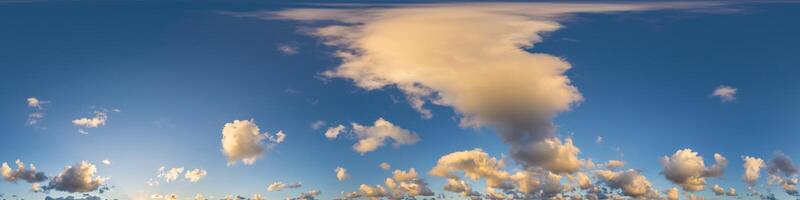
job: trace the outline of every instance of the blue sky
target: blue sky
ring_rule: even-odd
[[[342,196],[341,192],[358,191],[360,184],[379,185],[396,170],[416,169],[434,193],[460,199],[458,194],[442,190],[447,178],[427,175],[439,158],[453,152],[480,148],[495,158],[507,157],[505,171],[525,170],[509,153],[509,144],[500,139],[500,131],[489,125],[476,129],[458,126],[465,113],[454,110],[459,104],[437,104],[429,100],[425,106],[434,115],[429,120],[407,103],[408,92],[393,85],[370,90],[353,82],[360,77],[326,76],[323,72],[337,69],[344,61],[333,53],[358,47],[326,46],[327,39],[308,30],[348,23],[331,19],[301,19],[297,16],[268,18],[263,16],[301,8],[343,9],[355,12],[320,17],[364,17],[371,6],[261,3],[253,2],[23,1],[0,3],[0,111],[3,145],[0,149],[0,162],[24,161],[52,178],[67,166],[86,161],[96,165],[99,177],[107,177],[108,193],[89,192],[104,198],[149,199],[154,194],[177,194],[180,199],[191,199],[198,193],[219,198],[229,195],[251,197],[257,193],[268,199],[290,198],[311,190],[323,191],[317,198],[326,200]],[[626,161],[625,169],[639,169],[659,192],[679,185],[665,179],[660,159],[686,147],[700,154],[708,167],[714,163],[714,152],[725,156],[729,162],[722,177],[706,177],[706,188],[695,194],[716,199],[710,188],[716,184],[739,191],[739,198],[752,199],[743,180],[742,156],[754,156],[769,162],[777,151],[794,158],[800,155],[799,141],[800,86],[797,82],[800,27],[796,26],[800,5],[789,3],[730,3],[662,9],[635,9],[618,12],[561,12],[556,18],[534,16],[530,19],[560,23],[558,30],[537,32],[543,38],[525,51],[560,57],[572,66],[564,73],[583,98],[553,115],[554,136],[560,140],[571,138],[580,150],[579,158],[600,163],[610,160]],[[229,165],[221,143],[224,124],[251,119],[262,131],[274,136],[279,130],[287,134],[284,142],[261,141],[270,145],[254,163]],[[341,124],[351,129],[351,122],[370,127],[380,117],[420,137],[417,143],[392,147],[392,143],[363,154],[352,150],[359,136],[351,131],[331,140],[323,136],[327,128]],[[0,194],[37,199],[81,194],[54,189],[48,193],[32,192],[30,183],[0,181]],[[160,166],[204,169],[208,174],[195,183],[181,178],[170,183],[156,176]],[[762,194],[773,192],[780,199],[791,199],[778,185],[768,185],[766,168],[754,188]],[[72,120],[95,116],[95,110],[108,114],[105,124],[92,128],[77,126]],[[42,101],[42,122],[27,125],[28,115],[40,109],[26,105],[30,96]],[[736,87],[735,100],[729,102],[711,94],[720,86]],[[303,187],[268,193],[267,186],[275,182],[302,182]],[[337,181],[335,167],[345,167],[351,178]],[[474,190],[484,193],[485,180],[470,181]],[[466,9],[455,3],[441,3],[443,8]],[[381,23],[380,19],[358,19],[360,24]],[[500,6],[524,10],[525,4],[509,4]],[[472,79],[465,78],[461,83],[441,83],[445,86],[468,84]],[[379,169],[380,162],[391,163],[392,170]],[[461,36],[486,36],[468,32],[453,32]],[[296,53],[281,52],[281,46],[295,48]],[[310,125],[321,120],[326,124],[317,130]],[[148,186],[149,180],[161,180],[159,185]]]

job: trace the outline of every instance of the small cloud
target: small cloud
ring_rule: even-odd
[[[321,120],[318,120],[314,122],[309,126],[314,130],[318,130],[325,126],[327,124],[326,122]]]
[[[287,189],[298,188],[302,187],[302,183],[298,182],[293,183],[289,184],[285,184],[281,182],[275,182],[271,184],[270,184],[267,189],[268,192],[280,191],[284,189]]]
[[[111,165],[111,161],[107,159],[105,159],[101,161],[103,164],[107,165]]]
[[[293,55],[298,53],[299,49],[297,46],[285,44],[280,44],[277,46],[277,50],[287,55]]]
[[[340,181],[343,181],[349,178],[349,176],[346,169],[342,167],[337,167],[335,170],[337,179]]]
[[[602,136],[597,136],[596,140],[595,141],[596,144],[602,144],[603,142],[604,141]]]
[[[260,158],[266,150],[284,141],[286,136],[281,130],[273,136],[266,132],[262,134],[257,124],[252,120],[235,120],[232,122],[225,124],[222,131],[222,152],[227,158],[227,162],[229,166],[241,160],[245,165],[250,165]]]
[[[83,127],[78,130],[79,133],[84,134],[88,134],[87,128],[96,128],[102,126],[106,124],[109,118],[109,112],[120,112],[119,108],[110,110],[102,108],[94,111],[94,117],[85,117],[72,120],[72,124],[76,126]]]
[[[185,179],[186,179],[191,182],[197,182],[201,179],[205,177],[207,175],[207,171],[202,169],[194,169],[187,171],[184,175]]]
[[[381,162],[383,163],[380,163],[379,167],[384,170],[388,170],[391,169],[391,165],[390,164],[386,162]]]
[[[735,94],[736,95],[738,89],[733,87],[724,85],[721,85],[716,88],[712,94],[712,96],[717,97],[723,102],[731,102],[736,100]]]
[[[45,116],[44,109],[43,105],[47,104],[50,102],[48,101],[39,100],[39,99],[35,97],[31,97],[27,98],[27,106],[34,109],[34,111],[28,115],[28,117],[26,121],[26,125],[31,126],[33,126],[37,128],[45,128],[40,126],[39,125]]]

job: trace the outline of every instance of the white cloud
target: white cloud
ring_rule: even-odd
[[[387,139],[391,139],[393,142],[393,146],[396,147],[403,145],[415,144],[420,140],[416,133],[403,129],[382,118],[380,118],[375,121],[373,126],[364,126],[359,124],[353,123],[352,126],[353,131],[358,138],[358,142],[352,146],[354,150],[362,154],[373,151],[380,147],[385,145]]]
[[[168,183],[176,180],[181,176],[179,175],[183,173],[184,169],[183,167],[174,167],[167,170],[166,167],[162,166],[158,169],[157,176],[157,177],[162,179],[166,182]]]
[[[270,184],[267,189],[268,192],[279,191],[283,190],[284,189],[289,189],[298,188],[302,187],[302,183],[298,182],[293,183],[289,184],[288,185],[281,182],[275,182],[271,184]]]
[[[386,162],[383,162],[379,164],[379,167],[384,170],[387,170],[391,169],[391,165],[390,164]]]
[[[285,44],[279,44],[277,47],[278,51],[287,55],[293,55],[298,53],[299,49],[297,46]]]
[[[196,182],[203,178],[207,175],[207,171],[202,169],[195,169],[187,171],[184,175],[185,179],[189,180],[191,182]]]
[[[342,125],[336,125],[338,126],[328,128],[324,134],[326,138],[330,139],[334,139],[338,137],[338,135],[345,131],[346,127]]]
[[[105,159],[101,161],[103,164],[107,165],[111,165],[111,161],[107,159]]]
[[[726,192],[726,195],[729,196],[738,196],[737,192],[735,188],[729,188],[728,192]]]
[[[404,93],[411,107],[428,119],[434,114],[425,106],[431,104],[451,107],[459,114],[461,127],[494,127],[504,142],[511,145],[511,157],[526,166],[545,166],[553,164],[556,160],[528,159],[528,156],[547,155],[552,153],[528,152],[541,149],[532,145],[554,137],[554,128],[551,119],[558,114],[569,110],[573,105],[582,101],[583,97],[564,73],[572,67],[565,59],[542,53],[529,53],[535,44],[543,40],[542,34],[563,28],[559,23],[564,16],[575,13],[599,13],[708,6],[717,5],[712,3],[650,3],[602,4],[558,3],[476,3],[472,4],[429,4],[366,8],[292,9],[275,12],[235,13],[239,16],[307,21],[330,20],[341,22],[310,31],[312,35],[322,38],[326,44],[338,48],[335,55],[343,62],[335,68],[322,73],[325,77],[351,79],[358,87],[368,90],[375,90],[389,87],[397,88]],[[557,166],[566,168],[554,168],[563,172],[573,172],[572,166]]]
[[[743,159],[744,161],[743,166],[745,170],[743,177],[744,181],[750,186],[754,186],[756,182],[760,176],[760,170],[766,167],[765,161],[760,158],[752,157],[748,156],[744,156]]]
[[[723,85],[721,85],[716,88],[712,94],[712,96],[717,97],[723,102],[731,102],[735,100],[736,100],[737,88],[732,88],[734,87]]]
[[[72,120],[72,124],[76,126],[83,127],[77,131],[82,134],[88,134],[87,128],[96,128],[102,126],[106,124],[109,118],[109,112],[120,112],[120,109],[113,109],[110,111],[106,109],[101,108],[94,111],[94,117],[85,117]]]
[[[95,116],[90,118],[86,118],[86,117],[73,120],[72,123],[77,126],[82,126],[88,128],[95,128],[97,127],[105,124],[108,118],[108,116],[106,112],[102,111],[95,111]]]
[[[74,165],[65,167],[65,169],[56,176],[51,179],[45,190],[49,190],[54,189],[58,191],[73,193],[84,193],[96,191],[101,191],[105,190],[102,186],[109,178],[97,176],[97,169],[95,165],[85,161],[83,161]]]
[[[705,178],[710,177],[718,177],[723,175],[724,169],[727,165],[727,160],[722,156],[718,154],[714,155],[716,162],[713,166],[706,168],[703,158],[689,148],[676,151],[672,156],[664,156],[661,161],[664,168],[662,172],[669,181],[682,186],[685,191],[698,191],[703,190],[706,184]]]
[[[337,180],[342,181],[343,181],[349,178],[349,176],[346,169],[342,167],[337,167],[335,170]]]
[[[285,135],[281,130],[274,137],[266,132],[262,134],[258,126],[251,120],[235,120],[230,123],[226,123],[222,131],[222,141],[221,139],[223,153],[227,158],[227,164],[230,166],[241,160],[244,164],[249,165],[253,164],[258,159],[262,156],[266,149],[270,148],[276,144],[283,142]]]
[[[597,144],[602,144],[603,142],[604,141],[602,136],[597,136],[595,142]]]

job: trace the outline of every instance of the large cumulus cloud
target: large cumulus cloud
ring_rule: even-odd
[[[459,115],[461,127],[493,127],[502,140],[511,146],[511,156],[523,165],[550,168],[556,172],[574,172],[574,166],[553,165],[555,160],[568,160],[541,155],[571,155],[571,149],[554,148],[554,126],[551,121],[557,114],[570,110],[572,106],[582,101],[583,96],[564,73],[572,67],[565,59],[543,53],[531,53],[530,49],[543,40],[543,34],[563,28],[558,22],[563,16],[575,13],[612,12],[698,6],[688,3],[616,4],[534,3],[498,3],[494,4],[434,4],[371,8],[292,9],[274,12],[233,13],[238,16],[309,21],[332,20],[341,23],[317,28],[308,33],[323,39],[326,44],[337,48],[335,55],[343,62],[335,68],[322,73],[324,77],[349,79],[359,87],[370,91],[390,87],[403,91],[410,105],[426,119],[433,116],[428,104],[450,107]]]
[[[676,151],[672,156],[664,156],[661,160],[663,167],[663,171],[662,172],[666,179],[681,186],[685,191],[699,191],[704,189],[706,184],[705,178],[712,177],[719,177],[723,175],[725,167],[726,167],[728,162],[726,158],[719,154],[714,154],[715,164],[709,167],[706,167],[704,160],[698,153],[693,151],[690,149],[683,149]]]
[[[274,146],[275,144],[283,142],[285,138],[285,135],[281,130],[273,136],[266,132],[262,134],[257,124],[252,120],[235,120],[232,122],[226,123],[222,131],[222,137],[221,141],[223,154],[227,157],[227,164],[232,165],[240,161],[247,165],[251,165],[264,154],[265,150]]]
[[[104,188],[103,185],[109,178],[97,176],[97,168],[94,164],[84,161],[70,166],[65,167],[63,171],[51,179],[45,189],[48,190],[54,190],[72,193],[83,193],[97,191],[103,192]]]

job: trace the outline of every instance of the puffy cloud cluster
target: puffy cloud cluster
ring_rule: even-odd
[[[690,149],[677,150],[672,156],[664,156],[661,161],[664,168],[662,172],[667,179],[672,182],[681,186],[685,191],[698,191],[703,190],[706,184],[705,178],[710,177],[718,177],[723,175],[725,166],[726,167],[728,162],[726,158],[719,154],[715,154],[714,158],[716,162],[713,166],[707,168],[702,157]]]
[[[396,170],[393,173],[393,177],[388,178],[385,180],[385,184],[392,192],[392,196],[395,198],[411,197],[422,196],[434,196],[433,192],[428,188],[427,184],[424,180],[420,178],[418,173],[414,168],[410,168],[408,171]]]
[[[197,182],[203,178],[208,174],[206,170],[202,169],[197,169],[187,170],[183,167],[175,167],[167,169],[165,166],[161,166],[157,171],[157,178],[167,183],[172,182],[178,180],[181,176],[183,174],[184,179],[190,182]],[[152,186],[161,184],[158,180],[152,179],[148,181],[148,185]]]
[[[769,162],[767,168],[767,172],[769,175],[770,180],[767,182],[771,185],[776,184],[782,187],[782,188],[788,195],[795,196],[800,196],[800,192],[797,186],[800,181],[800,178],[797,177],[798,172],[798,168],[787,155],[777,152],[774,156]]]
[[[359,141],[353,145],[353,150],[359,153],[363,154],[374,151],[380,147],[386,145],[387,140],[391,140],[395,149],[401,145],[407,145],[414,144],[420,141],[420,139],[417,134],[405,129],[401,128],[382,118],[378,118],[374,123],[373,126],[365,126],[360,124],[354,123],[351,124],[351,131]],[[325,137],[329,139],[334,139],[344,132],[349,130],[343,125],[339,125],[329,128],[325,133]]]
[[[744,156],[743,159],[744,160],[743,167],[745,171],[743,177],[744,181],[750,186],[754,186],[756,182],[760,176],[760,170],[766,167],[765,161],[760,158],[752,157],[748,156]]]
[[[712,94],[712,96],[717,97],[723,102],[731,102],[735,100],[736,99],[735,95],[736,95],[738,89],[733,87],[724,85],[721,85],[716,88]]]
[[[622,168],[624,167],[626,163],[624,161],[616,160],[610,160],[605,163],[605,166],[610,169]]]
[[[481,196],[480,192],[474,191],[473,191],[471,186],[465,181],[464,180],[456,179],[450,178],[452,179],[448,179],[448,182],[442,188],[446,191],[457,193],[463,196],[464,197],[475,197],[477,198]]]
[[[49,190],[54,189],[54,190],[72,193],[83,193],[97,191],[102,192],[108,188],[102,186],[109,178],[97,176],[97,169],[95,165],[85,161],[83,161],[74,165],[65,167],[65,169],[57,175],[51,179],[45,190]]]
[[[166,182],[171,182],[177,180],[180,176],[180,174],[184,172],[184,168],[182,167],[177,167],[171,168],[168,170],[163,166],[158,169],[157,177],[162,179]]]
[[[207,175],[207,171],[202,169],[194,169],[187,171],[184,175],[185,179],[191,182],[196,182],[203,178]]]
[[[337,180],[342,181],[343,181],[349,178],[349,176],[346,169],[342,167],[338,167],[333,171],[335,171]]]
[[[622,191],[622,194],[628,196],[636,198],[654,198],[658,196],[657,191],[652,186],[649,180],[638,171],[634,170],[619,171],[603,170],[596,170],[595,175],[607,186],[613,189],[618,189]]]
[[[281,130],[273,136],[266,132],[262,134],[258,126],[252,120],[235,120],[230,123],[226,123],[222,131],[222,152],[227,158],[227,163],[229,166],[235,164],[240,161],[247,165],[251,165],[262,156],[266,149],[272,148],[276,144],[283,142],[286,136]]]
[[[486,179],[487,186],[493,188],[507,188],[504,185],[510,177],[509,173],[503,170],[504,164],[504,160],[499,160],[490,156],[481,149],[474,149],[472,150],[456,152],[443,156],[438,160],[436,165],[430,170],[429,175],[451,179],[460,179],[456,172],[463,172],[465,176],[473,180]]]
[[[276,191],[280,191],[284,189],[289,189],[298,188],[302,187],[302,183],[298,182],[293,183],[289,184],[285,184],[281,182],[274,182],[267,187],[267,191],[271,192]]]
[[[350,79],[359,87],[370,91],[393,86],[403,92],[410,105],[427,119],[434,114],[425,106],[429,103],[453,108],[459,114],[461,127],[494,127],[503,141],[511,146],[510,156],[527,167],[540,166],[558,173],[575,172],[574,158],[566,157],[578,152],[571,143],[561,144],[554,137],[554,127],[550,119],[583,100],[583,96],[564,73],[572,67],[564,59],[543,53],[532,53],[527,50],[543,40],[542,34],[560,29],[559,21],[563,16],[575,13],[594,13],[694,7],[701,4],[680,3],[619,4],[533,3],[483,4],[433,4],[372,8],[292,9],[274,12],[235,13],[236,16],[309,21],[330,20],[341,22],[309,31],[312,35],[322,38],[325,44],[339,48],[335,54],[343,62],[335,68],[322,73],[325,77]]]
[[[19,180],[23,180],[29,183],[38,183],[47,180],[47,176],[42,172],[37,172],[35,165],[31,164],[26,168],[25,163],[19,160],[14,161],[18,169],[14,170],[5,162],[2,163],[2,166],[0,166],[0,173],[6,181],[12,182],[16,182]]]

